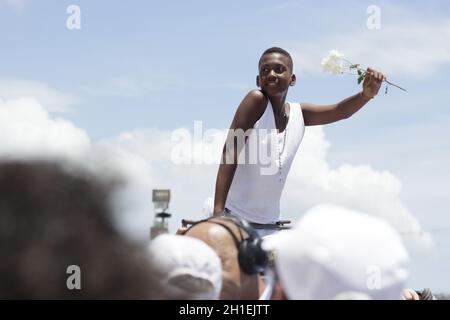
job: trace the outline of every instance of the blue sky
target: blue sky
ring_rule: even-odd
[[[0,38],[2,42],[0,53],[0,97],[5,100],[31,96],[37,99],[51,121],[62,118],[83,132],[91,145],[126,150],[146,168],[150,187],[166,186],[176,190],[171,208],[176,213],[171,227],[175,229],[178,217],[195,216],[205,197],[212,195],[216,168],[210,165],[198,185],[190,186],[191,178],[168,182],[179,171],[155,159],[148,136],[151,129],[163,136],[182,126],[193,131],[194,121],[202,120],[204,128],[227,129],[237,106],[245,94],[254,87],[258,58],[265,48],[276,45],[287,49],[293,56],[298,82],[288,95],[288,100],[296,102],[333,103],[359,91],[355,77],[326,75],[320,69],[320,60],[333,48],[339,49],[352,61],[380,69],[393,81],[408,89],[407,94],[390,86],[387,96],[383,87],[378,97],[350,119],[323,127],[324,138],[319,138],[326,166],[338,172],[342,165],[367,166],[379,176],[388,171],[402,187],[393,192],[395,199],[433,238],[435,245],[433,253],[413,253],[411,285],[450,292],[450,279],[444,278],[450,266],[450,207],[449,182],[450,144],[447,131],[450,121],[448,82],[450,66],[450,4],[446,1],[341,1],[323,1],[320,6],[311,1],[225,1],[56,1],[0,0]],[[77,4],[81,10],[81,30],[66,29],[67,6]],[[381,11],[381,30],[371,30],[366,27],[368,5],[378,5]],[[288,218],[300,217],[287,189],[282,208]],[[176,185],[197,190],[198,198],[193,199],[192,194],[181,195]],[[285,188],[304,190],[293,182]],[[322,131],[312,131],[312,137],[321,137]],[[340,196],[337,191],[331,195],[329,200]],[[203,169],[191,168],[192,175]],[[306,210],[312,203],[299,206]]]

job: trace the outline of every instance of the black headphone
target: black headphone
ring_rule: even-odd
[[[268,253],[262,247],[262,239],[258,235],[255,229],[245,220],[235,216],[227,215],[220,215],[218,216],[214,216],[207,219],[201,220],[193,223],[186,231],[187,232],[196,225],[204,222],[208,222],[220,225],[225,228],[232,237],[238,250],[238,260],[240,268],[247,274],[251,275],[263,272],[266,268],[268,264]],[[211,219],[224,219],[233,222],[239,229],[242,240],[239,240],[231,229],[227,225]],[[244,239],[241,230],[243,230],[247,233],[248,237]]]

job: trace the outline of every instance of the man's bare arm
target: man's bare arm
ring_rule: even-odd
[[[236,139],[230,136],[233,132],[229,132],[227,140],[231,137],[234,141],[233,146],[233,150],[227,150],[227,145],[224,146],[222,156],[222,160],[220,164],[216,181],[214,204],[214,213],[217,214],[223,212],[226,200],[237,166],[239,154],[243,146],[239,149]],[[253,90],[247,94],[239,106],[237,110],[229,130],[234,130],[241,129],[245,132],[250,129],[253,128],[256,122],[262,115],[267,105],[268,100],[263,93],[257,90]],[[227,155],[227,151],[232,153],[233,157],[233,161],[227,161],[232,163],[227,163],[226,159]],[[246,142],[247,137],[245,139]]]
[[[321,125],[331,123],[348,118],[360,109],[377,94],[384,78],[383,74],[377,71],[369,69],[365,77],[363,85],[363,90],[359,93],[343,100],[337,104],[327,105],[318,105],[307,103],[302,103],[302,111],[304,120],[306,126]]]

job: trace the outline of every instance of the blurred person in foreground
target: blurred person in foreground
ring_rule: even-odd
[[[217,216],[197,223],[183,232],[186,236],[196,238],[203,241],[213,249],[220,258],[222,265],[222,289],[220,295],[220,300],[257,300],[260,296],[264,289],[264,283],[259,273],[249,273],[245,271],[239,260],[239,253],[242,242],[249,237],[248,232],[231,218],[227,218],[223,216]]]
[[[0,299],[142,299],[153,298],[153,293],[157,291],[150,277],[149,260],[144,248],[132,242],[119,233],[114,226],[110,204],[111,189],[94,177],[77,169],[65,170],[61,165],[45,162],[2,162],[0,166],[0,239]],[[79,289],[68,286],[69,278],[76,273],[70,272],[69,266],[79,267]]]
[[[161,289],[157,297],[159,299],[178,299],[201,300],[214,300],[218,299],[221,291],[222,283],[222,271],[221,262],[217,254],[204,242],[195,238],[169,234],[162,234],[151,241],[149,248],[153,273]]]
[[[408,276],[408,254],[400,236],[388,223],[379,218],[370,215],[340,207],[328,205],[320,205],[309,210],[298,222],[292,230],[283,231],[266,239],[262,246],[269,250],[273,250],[275,254],[276,273],[279,279],[279,284],[276,288],[272,298],[276,299],[284,298],[298,300],[369,299],[380,300],[400,299]]]
[[[432,292],[430,288],[426,288],[420,291],[421,290],[415,290],[411,288],[405,288],[402,293],[402,299],[405,300],[438,300],[437,296]]]

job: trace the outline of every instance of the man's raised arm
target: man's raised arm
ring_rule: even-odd
[[[307,103],[302,103],[302,111],[304,120],[306,126],[321,125],[331,123],[348,118],[360,109],[378,93],[382,82],[385,78],[383,74],[375,70],[369,68],[363,83],[363,90],[357,94],[347,98],[337,104],[327,105],[318,105]]]

